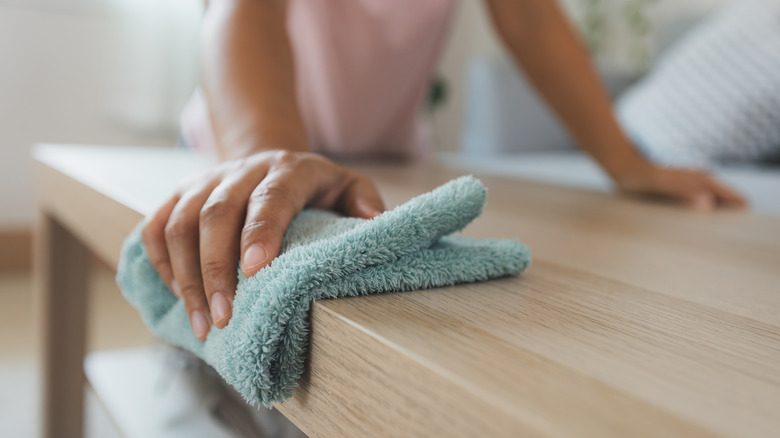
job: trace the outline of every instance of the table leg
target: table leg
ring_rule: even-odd
[[[90,257],[88,249],[55,219],[43,213],[40,218],[36,238],[36,253],[34,270],[37,320],[42,347],[41,358],[42,386],[42,413],[41,432],[43,437],[83,437],[84,399],[85,378],[83,364],[85,354],[87,303],[87,286]]]

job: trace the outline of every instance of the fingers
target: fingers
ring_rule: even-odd
[[[746,200],[738,193],[724,185],[714,180],[710,179],[710,187],[718,197],[721,204],[727,207],[739,208],[743,208],[747,206]]]
[[[723,185],[711,177],[708,172],[671,169],[662,169],[656,173],[650,184],[640,191],[651,194],[655,193],[677,199],[689,207],[697,210],[710,211],[720,206],[731,207],[745,207],[746,201],[737,193]]]
[[[224,181],[213,190],[200,212],[200,261],[204,290],[211,313],[211,317],[216,327],[224,329],[232,315],[232,305],[237,284],[236,272],[240,251],[240,236],[246,214],[247,202],[257,182],[263,179],[266,169],[265,165],[249,169]]]
[[[656,169],[652,176],[644,184],[640,184],[639,192],[651,195],[659,195],[679,202],[693,209],[700,210],[709,210],[713,208],[715,204],[715,200],[711,191],[706,183],[706,175],[696,172],[674,169]]]
[[[717,200],[713,193],[707,187],[702,187],[686,191],[682,195],[683,199],[689,207],[697,210],[708,211],[714,209],[717,204]]]
[[[217,182],[208,182],[200,187],[184,194],[173,209],[165,229],[165,238],[171,263],[174,278],[180,295],[184,302],[186,310],[189,316],[193,332],[198,339],[204,341],[210,329],[211,323],[202,280],[200,260],[199,239],[199,224],[200,212],[209,195],[215,186]]]
[[[272,261],[279,253],[285,231],[292,220],[303,208],[314,195],[318,184],[317,176],[299,168],[297,171],[293,171],[291,166],[281,166],[271,170],[266,177],[253,191],[250,196],[245,223],[241,235],[241,267],[243,275],[247,277],[254,275],[257,271]]]
[[[372,218],[384,212],[384,204],[376,188],[368,178],[346,170],[318,157],[309,155],[293,160],[281,158],[250,196],[246,219],[241,238],[241,267],[243,275],[249,277],[271,262],[279,253],[285,231],[295,216],[312,200],[320,208],[336,208],[349,215],[364,218]]]
[[[173,273],[165,239],[165,228],[172,211],[179,199],[178,194],[169,199],[150,216],[147,218],[142,230],[141,235],[143,243],[150,261],[160,276],[163,281],[174,294],[178,296],[178,289],[174,290],[173,285]]]
[[[364,176],[355,174],[343,193],[339,202],[339,207],[341,211],[350,216],[368,219],[374,218],[380,214],[385,210],[384,203],[378,191],[372,181]]]
[[[149,257],[163,280],[184,303],[195,336],[202,341],[206,339],[213,321],[218,328],[225,328],[232,315],[232,305],[237,283],[235,268],[238,260],[245,276],[251,276],[278,256],[286,229],[295,216],[310,202],[321,208],[336,208],[349,215],[366,218],[374,217],[384,210],[383,202],[372,182],[317,155],[276,151],[257,154],[246,159],[223,163],[218,169],[191,181],[181,189],[182,194],[170,199],[149,218],[142,235]]]
[[[746,204],[745,200],[737,193],[723,185],[711,177],[708,173],[702,172],[693,172],[689,183],[684,185],[686,189],[685,197],[689,205],[695,209],[704,210],[712,210],[720,206],[740,208],[744,207]]]

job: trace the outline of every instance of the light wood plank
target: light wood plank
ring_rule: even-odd
[[[129,233],[143,217],[141,213],[130,209],[104,194],[51,167],[39,163],[36,168],[36,179],[39,186],[38,199],[41,209],[67,226],[70,231],[100,259],[112,266],[117,266],[122,243]]]
[[[378,435],[392,437],[416,436],[497,437],[536,436],[716,436],[712,432],[680,419],[658,407],[626,395],[611,387],[543,356],[492,339],[480,330],[471,330],[459,320],[410,303],[403,298],[381,296],[322,302],[313,311],[311,371],[293,399],[276,407],[312,437],[345,436],[354,437]],[[415,345],[409,343],[409,333],[415,333]]]
[[[309,369],[301,387],[280,410],[313,436],[775,436],[780,427],[780,306],[780,219],[743,212],[698,213],[604,194],[499,178],[482,178],[490,190],[486,213],[465,231],[473,237],[516,237],[531,245],[535,260],[528,273],[518,278],[434,290],[317,302],[313,307]],[[185,175],[208,166],[209,162],[172,151],[50,146],[37,151],[42,207],[103,259],[115,265],[122,239],[142,216],[152,211]],[[358,165],[376,181],[389,206],[397,205],[461,173],[433,166]]]
[[[36,325],[39,331],[41,348],[42,402],[42,434],[46,437],[78,437],[83,433],[84,376],[83,361],[86,348],[86,334],[87,280],[90,257],[87,249],[80,240],[54,218],[44,214],[39,216],[34,269],[36,304]]]
[[[775,325],[780,325],[780,220],[774,217],[754,215],[744,211],[725,211],[706,214],[682,210],[676,207],[644,203],[634,200],[617,198],[605,194],[524,182],[509,181],[499,178],[482,178],[490,190],[485,214],[464,231],[472,237],[512,237],[520,239],[530,246],[535,259],[551,261],[637,286],[665,293]],[[458,174],[446,169],[423,170],[372,168],[375,178],[386,191],[391,205],[402,202],[415,187],[430,189]]]
[[[527,355],[537,355],[563,367],[566,373],[587,375],[652,406],[663,407],[690,421],[730,435],[741,436],[747,423],[759,436],[772,436],[778,425],[775,412],[780,400],[780,331],[775,327],[619,283],[545,262],[537,262],[532,270],[521,279],[508,279],[492,282],[490,289],[477,284],[384,297],[371,297],[320,303],[325,307],[371,331],[376,336],[410,350],[409,355],[444,368],[439,372],[461,377],[470,382],[479,382],[485,396],[519,410],[526,409],[520,403],[546,394],[524,394],[509,383],[517,378],[518,361],[501,351],[522,351]],[[476,356],[460,338],[476,336],[484,343],[496,344],[468,368],[458,357]],[[409,325],[436,327],[434,340],[422,339],[409,329]],[[592,403],[601,406],[610,404],[595,395],[571,409],[588,412]],[[442,331],[453,340],[439,347]],[[556,418],[556,413],[537,412],[535,416]],[[640,434],[641,430],[626,430],[626,437]],[[610,435],[608,430],[602,430],[594,436]],[[574,430],[582,430],[587,426],[574,424]],[[475,306],[474,295],[481,297]]]

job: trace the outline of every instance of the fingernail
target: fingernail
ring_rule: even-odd
[[[244,254],[242,268],[246,272],[266,262],[268,257],[267,253],[261,244],[254,244],[248,248]]]
[[[222,293],[216,293],[212,296],[211,303],[211,308],[213,320],[216,322],[220,322],[224,319],[228,317],[231,310],[231,305]]]
[[[359,209],[363,212],[363,214],[370,218],[373,218],[380,215],[382,213],[378,209],[361,199],[357,201]]]
[[[205,316],[203,312],[199,311],[193,311],[191,318],[191,323],[193,332],[197,338],[202,340],[205,339],[210,327],[210,325]]]
[[[171,282],[171,288],[172,292],[177,298],[181,298],[181,295],[178,284],[174,278]]]

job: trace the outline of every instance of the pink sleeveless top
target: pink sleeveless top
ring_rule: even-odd
[[[299,106],[308,132],[312,150],[334,155],[388,155],[418,157],[427,155],[429,145],[420,118],[430,82],[442,47],[453,8],[453,0],[332,0],[324,1],[290,0],[287,25],[295,58]],[[185,143],[196,149],[205,150],[214,149],[214,138],[209,124],[204,100],[197,92],[182,114],[182,133]]]

